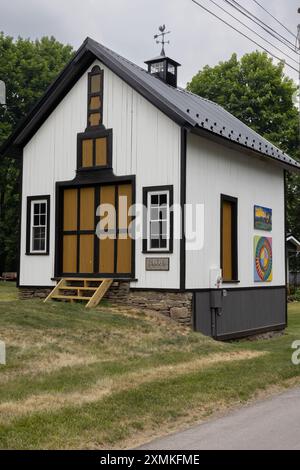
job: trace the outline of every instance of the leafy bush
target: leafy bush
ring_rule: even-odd
[[[292,287],[289,292],[288,299],[289,302],[300,302],[300,288],[296,288]]]

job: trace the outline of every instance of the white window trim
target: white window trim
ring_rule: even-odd
[[[148,191],[147,196],[147,252],[169,252],[170,246],[170,190],[155,190],[153,191]],[[162,248],[152,248],[151,245],[151,196],[156,195],[164,195],[164,193],[167,197],[167,215],[166,222],[167,226],[166,231],[167,229],[166,247]]]
[[[30,212],[31,217],[30,220],[30,253],[35,254],[43,254],[47,253],[47,243],[48,229],[47,225],[48,221],[48,199],[44,199],[40,199],[31,201]],[[45,246],[44,250],[35,250],[33,247],[33,228],[35,227],[44,227],[45,229]],[[34,226],[34,205],[37,204],[42,204],[40,203],[45,203],[46,207],[45,218],[45,225],[38,226]]]

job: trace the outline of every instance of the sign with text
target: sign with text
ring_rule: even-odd
[[[169,271],[169,258],[146,258],[146,271]]]

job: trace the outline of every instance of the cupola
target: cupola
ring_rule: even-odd
[[[170,33],[170,31],[165,31],[166,27],[163,25],[159,27],[160,33],[155,35],[154,38],[158,44],[162,44],[161,52],[159,56],[144,62],[148,65],[148,72],[152,75],[166,83],[176,88],[177,86],[177,68],[182,64],[180,64],[166,55],[164,46],[168,43],[169,45],[169,41],[165,41],[165,35]]]

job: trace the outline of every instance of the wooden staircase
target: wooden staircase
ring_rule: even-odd
[[[107,279],[75,278],[62,278],[50,293],[44,301],[45,302],[51,299],[73,302],[76,301],[86,301],[86,308],[92,308],[97,306],[113,282],[113,279],[105,278]]]

